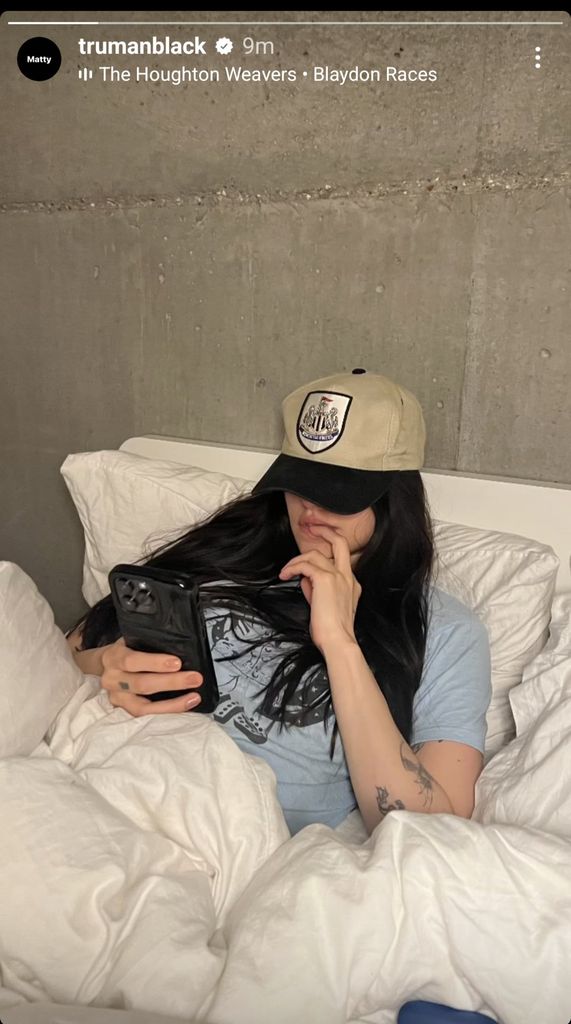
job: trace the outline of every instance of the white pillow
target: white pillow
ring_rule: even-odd
[[[551,548],[536,541],[515,535],[446,523],[436,522],[434,531],[437,554],[437,584],[473,609],[487,627],[490,644],[492,668],[492,697],[487,717],[486,761],[515,735],[515,725],[509,700],[509,691],[521,682],[524,668],[546,644],[559,560]]]
[[[525,668],[522,683],[511,690],[510,699],[517,726],[517,739],[500,752],[488,765],[478,780],[475,819],[485,824],[503,822],[570,837],[571,833],[571,760],[569,756],[569,737],[571,733],[571,593],[555,595],[549,640],[545,647]]]
[[[48,603],[39,593],[35,584],[19,566],[9,562],[0,562],[0,758],[29,755],[39,744],[62,707],[83,682],[83,675],[73,660],[62,632],[54,623],[54,616]]]
[[[509,698],[515,720],[518,737],[524,734],[536,720],[539,713],[549,705],[558,704],[565,696],[571,696],[571,593],[555,594],[552,609],[552,617],[549,628],[549,640],[543,649],[524,669],[522,683],[510,691]]]
[[[179,535],[222,504],[250,490],[253,482],[114,450],[68,455],[61,470],[84,526],[86,544],[83,594],[90,605],[109,592],[107,574],[115,563],[134,561],[167,537]],[[508,534],[443,523],[434,524],[438,559],[437,584],[471,607],[487,626],[491,645],[493,695],[488,716],[487,757],[491,756],[514,735],[514,723],[507,692],[521,681],[523,668],[545,644],[558,561],[552,549],[535,541]]]
[[[85,532],[85,553],[83,571],[83,595],[90,606],[109,593],[107,574],[115,564],[133,562],[168,540],[176,537],[226,503],[251,489],[253,483],[217,473],[160,460],[150,459],[120,451],[101,451],[68,455],[60,469],[76,507]]]

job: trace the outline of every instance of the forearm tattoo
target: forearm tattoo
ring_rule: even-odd
[[[390,811],[397,810],[406,809],[404,803],[398,799],[393,803],[389,803],[389,791],[383,787],[376,787],[377,797],[377,806],[381,814],[382,820]]]
[[[402,742],[400,750],[401,761],[406,770],[412,772],[419,787],[419,794],[423,796],[425,807],[432,805],[433,795],[433,785],[434,779],[422,764],[414,762],[406,757],[403,749],[406,745]]]
[[[406,745],[403,741],[400,748],[401,763],[406,770],[412,772],[419,787],[419,794],[423,796],[424,807],[430,807],[433,799],[433,785],[434,779],[422,765],[414,762],[407,758],[405,752]],[[398,798],[391,803],[388,789],[384,787],[376,787],[377,799],[377,806],[382,819],[392,810],[406,809],[405,804]],[[418,744],[411,748],[414,753],[418,752],[423,744]]]

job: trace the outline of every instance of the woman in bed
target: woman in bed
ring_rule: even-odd
[[[276,773],[278,796],[292,834],[317,821],[335,827],[358,805],[369,833],[392,809],[471,816],[476,779],[482,770],[487,710],[491,694],[489,645],[485,628],[469,609],[434,585],[432,528],[420,471],[423,464],[425,429],[420,405],[410,392],[382,376],[357,370],[308,383],[283,400],[285,436],[281,454],[249,495],[234,501],[146,560],[146,565],[190,571],[200,584],[209,583],[205,615],[221,698],[213,717],[246,752],[265,758]],[[99,675],[112,704],[134,715],[189,712],[200,706],[200,674],[180,671],[179,659],[128,650],[120,636],[111,599],[107,597],[93,607],[67,640],[82,671]],[[189,687],[197,692],[151,703],[144,694]]]

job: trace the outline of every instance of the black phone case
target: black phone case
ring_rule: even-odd
[[[152,701],[164,700],[195,692],[201,695],[201,702],[192,710],[208,714],[214,711],[219,701],[219,694],[198,587],[191,577],[185,573],[144,566],[121,564],[114,567],[109,574],[111,593],[117,616],[119,628],[127,646],[134,650],[175,655],[181,659],[181,671],[199,671],[203,676],[201,687],[182,690],[157,692],[143,695]]]

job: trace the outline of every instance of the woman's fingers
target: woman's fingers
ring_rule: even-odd
[[[146,695],[164,690],[180,690],[188,688],[197,688],[202,684],[203,678],[199,672],[180,672],[172,674],[164,674],[148,672],[135,673],[118,670],[111,672],[105,673],[102,682],[103,687],[109,691],[119,690],[123,692]]]
[[[181,713],[191,710],[200,704],[200,696],[188,694],[180,697],[158,702],[153,702],[133,693],[127,693],[120,691],[113,691],[108,694],[111,704],[116,707],[121,707],[134,717],[140,717],[146,715]],[[197,696],[198,700],[191,702],[192,696]]]
[[[315,534],[319,533],[331,544],[333,555],[333,560],[337,568],[346,574],[352,574],[350,549],[346,538],[338,533],[330,527],[323,525],[314,527]]]
[[[284,566],[279,575],[284,581],[296,575],[301,575],[301,589],[312,611],[310,633],[315,644],[322,650],[335,630],[340,627],[344,635],[352,636],[354,619],[362,588],[353,573],[349,543],[345,537],[326,525],[320,525],[313,528],[315,536],[324,539],[331,547],[332,557],[328,558],[321,552],[315,549],[298,554]]]
[[[112,668],[117,667],[133,673],[142,672],[164,673],[169,672],[178,672],[181,667],[180,658],[166,654],[142,652],[131,649],[126,646],[124,638],[120,638],[116,643],[109,647],[103,656],[103,664]]]
[[[199,687],[203,681],[203,675],[196,671],[180,671],[180,658],[167,655],[136,651],[128,648],[122,638],[114,644],[109,646],[102,655],[103,672],[101,678],[101,685],[109,694],[122,693],[126,699],[134,695],[143,695],[168,690],[182,690]],[[120,706],[126,706],[124,702]]]
[[[328,558],[321,552],[312,549],[311,551],[300,554],[291,559],[283,568],[282,571],[287,570],[295,570],[289,575],[295,575],[297,569],[298,573],[300,565],[310,563],[318,567],[330,572],[334,571],[334,564],[332,560]]]
[[[124,639],[121,639],[105,648],[102,657],[101,685],[113,706],[122,708],[134,716],[187,712],[201,702],[200,694],[184,692],[190,689],[195,690],[202,685],[203,677],[199,671],[180,671],[181,659],[170,655],[135,651],[126,646]],[[150,701],[145,695],[177,690],[183,691],[180,696],[160,701]]]
[[[318,573],[325,573],[331,576],[335,575],[335,567],[332,562],[326,560],[327,564],[324,566],[310,556],[314,553],[310,553],[300,557],[295,564],[289,564],[284,567],[279,574],[281,578],[287,578],[297,575],[304,575],[312,578]]]
[[[130,649],[122,639],[104,649],[101,659],[103,670],[101,674],[101,686],[105,690],[116,707],[124,708],[134,715],[142,715],[152,713],[162,714],[173,709],[173,699],[178,700],[177,711],[182,711],[183,692],[179,697],[159,702],[164,706],[159,709],[154,708],[155,701],[145,700],[147,693],[159,693],[164,690],[180,690],[195,689],[203,684],[203,675],[199,672],[180,672],[180,658],[165,654],[156,654]]]
[[[323,537],[331,546],[333,558],[329,558],[321,552],[315,549],[300,554],[291,559],[283,568],[280,575],[287,569],[288,576],[295,575],[300,572],[304,571],[300,566],[310,564],[329,572],[339,571],[349,578],[352,574],[350,551],[346,538],[339,534],[331,528],[323,525],[313,527],[314,535]]]
[[[312,601],[312,586],[311,581],[306,577],[301,578],[301,589],[305,599],[310,606]]]

